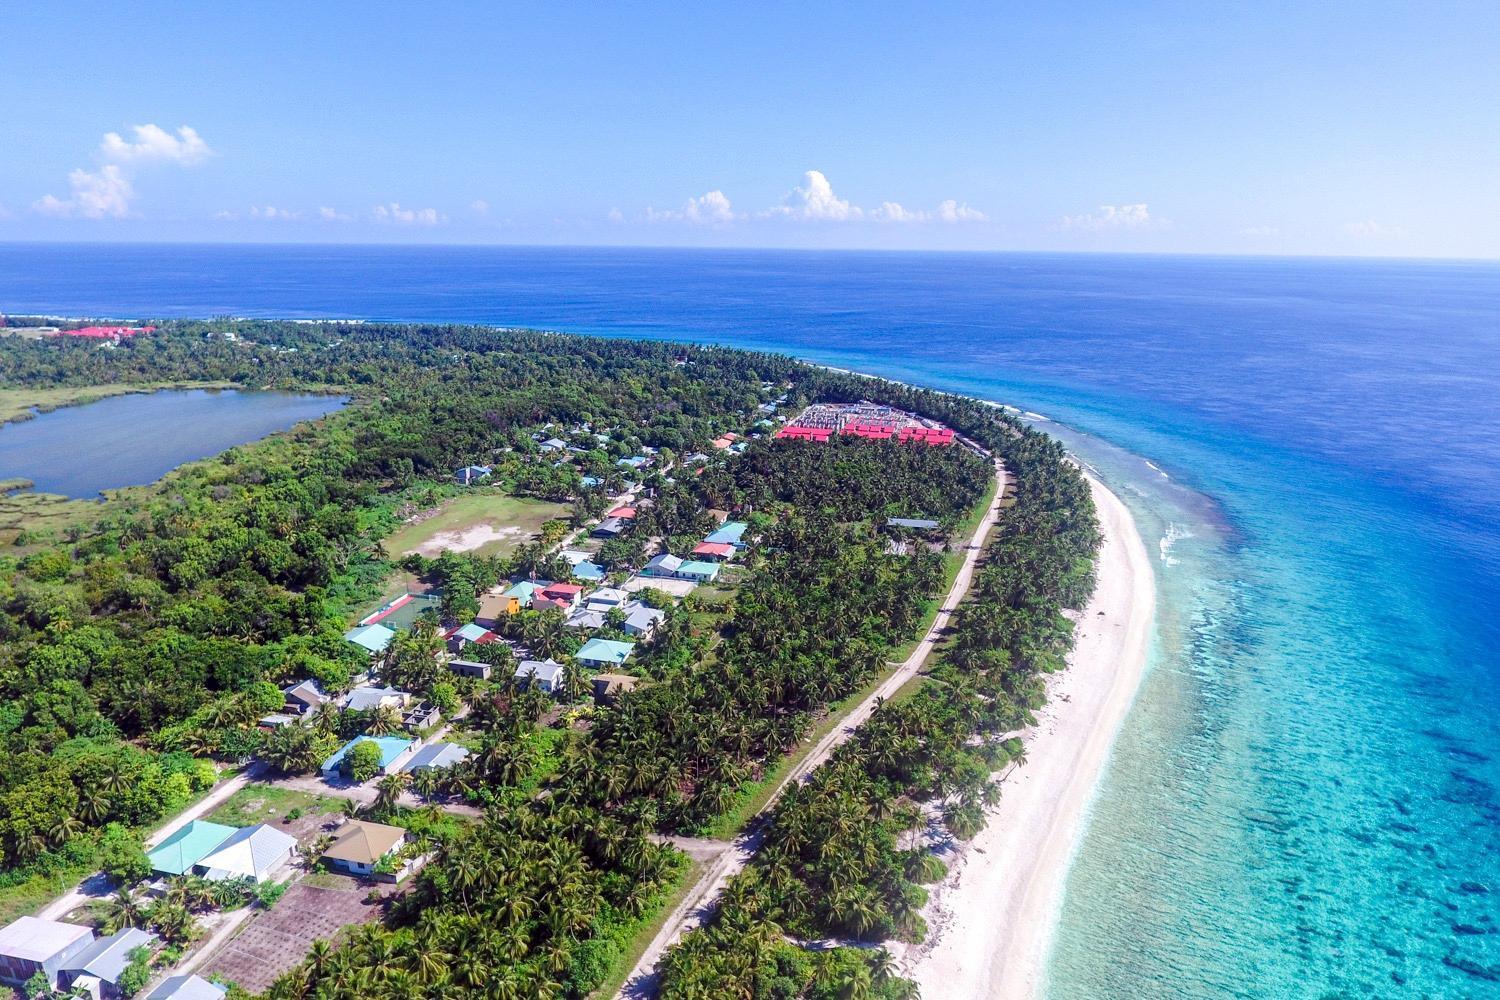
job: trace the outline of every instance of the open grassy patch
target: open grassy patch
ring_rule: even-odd
[[[493,493],[476,493],[447,500],[434,511],[400,527],[385,539],[384,548],[394,559],[413,551],[433,558],[445,550],[491,555],[508,553],[539,536],[542,524],[549,520],[567,518],[571,512],[570,505]]]
[[[235,792],[231,797],[206,817],[210,821],[233,826],[248,826],[260,823],[280,822],[295,810],[301,814],[314,813],[335,813],[341,811],[344,803],[342,799],[283,787],[259,784],[249,784]]]

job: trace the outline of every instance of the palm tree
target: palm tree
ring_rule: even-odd
[[[127,928],[140,928],[146,925],[146,912],[128,889],[120,888],[110,898],[105,911],[102,928],[106,933],[111,934]]]
[[[406,790],[412,779],[410,774],[405,772],[398,772],[386,775],[377,782],[377,796],[374,803],[375,811],[382,813],[389,813],[397,807],[401,796]]]
[[[402,725],[401,715],[392,707],[386,705],[376,710],[372,717],[367,731],[370,735],[379,736],[390,735],[400,730]]]

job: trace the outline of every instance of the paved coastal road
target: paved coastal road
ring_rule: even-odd
[[[748,825],[744,832],[704,870],[703,874],[667,919],[630,974],[619,996],[631,1000],[654,996],[657,990],[655,967],[667,950],[685,933],[702,923],[712,912],[718,898],[730,879],[744,868],[760,847],[765,821],[788,786],[808,776],[862,725],[882,702],[892,696],[921,669],[934,646],[946,630],[953,613],[970,588],[987,535],[998,519],[1007,481],[1003,464],[995,461],[997,488],[995,499],[967,545],[964,560],[950,590],[925,636],[906,660],[871,694],[856,705],[777,786],[764,808]]]

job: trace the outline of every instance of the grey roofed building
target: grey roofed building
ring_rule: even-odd
[[[470,751],[461,745],[443,742],[438,742],[422,747],[408,762],[402,770],[409,772],[430,769],[444,769],[460,763],[470,755]]]
[[[226,988],[195,975],[180,975],[167,978],[144,1000],[220,1000],[228,994]]]
[[[313,681],[305,680],[299,683],[284,688],[285,706],[288,711],[294,711],[301,715],[316,710],[328,700]]]
[[[624,529],[625,523],[622,519],[615,517],[606,519],[593,529],[592,534],[597,537],[611,537],[618,536]]]
[[[346,703],[346,708],[351,711],[372,711],[380,708],[389,703],[396,704],[404,704],[410,697],[409,693],[390,687],[362,687],[351,692]]]
[[[90,987],[89,977],[111,987],[116,986],[121,975],[131,963],[131,952],[140,947],[148,947],[158,939],[155,935],[136,928],[125,928],[109,936],[97,938],[84,950],[65,962],[61,973],[69,989],[78,986]]]
[[[931,530],[941,527],[938,521],[929,519],[920,519],[891,517],[886,520],[887,527],[896,527],[917,530]]]
[[[630,593],[620,588],[604,587],[586,595],[585,606],[593,610],[604,610],[624,604],[630,601]]]
[[[577,629],[595,629],[605,627],[607,610],[601,610],[580,607],[570,612],[564,623],[565,627]]]
[[[564,666],[549,658],[545,661],[523,660],[515,670],[514,677],[518,683],[525,682],[536,683],[541,689],[550,693],[556,690],[561,685]]]
[[[84,951],[95,939],[90,927],[23,915],[0,929],[0,982],[20,985],[40,971],[51,986],[56,987],[59,974],[70,959]]]
[[[452,659],[447,664],[449,671],[457,675],[471,677],[486,680],[491,676],[492,670],[491,665],[481,662],[462,659]]]
[[[665,612],[642,603],[629,608],[623,629],[628,634],[642,636],[649,636],[665,617]]]

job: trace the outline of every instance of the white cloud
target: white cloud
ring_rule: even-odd
[[[135,141],[124,140],[119,133],[109,132],[104,137],[99,151],[107,162],[118,164],[133,162],[162,161],[186,165],[196,164],[214,154],[194,128],[186,126],[179,127],[175,136],[155,124],[133,126]]]
[[[608,221],[614,224],[621,224],[626,220],[623,212],[617,206],[610,209],[607,215]]]
[[[228,210],[220,210],[214,214],[213,218],[218,221],[237,221],[239,217],[238,213]]]
[[[489,203],[481,198],[472,202],[469,207],[474,214],[481,216],[486,216],[489,214],[491,207]]]
[[[299,219],[302,213],[298,211],[285,209],[269,205],[262,207],[252,207],[250,211],[250,218],[274,221],[289,221]]]
[[[136,194],[131,180],[123,168],[126,164],[160,162],[186,166],[200,162],[213,154],[199,134],[188,126],[180,127],[175,136],[153,124],[133,126],[134,141],[127,141],[115,132],[106,133],[98,150],[104,163],[96,172],[78,168],[69,174],[70,196],[64,199],[48,193],[33,204],[33,209],[42,214],[66,218],[76,217],[92,219],[123,218],[132,214],[131,204]]]
[[[1116,206],[1100,206],[1096,213],[1063,217],[1062,228],[1095,231],[1120,230],[1141,230],[1161,225],[1161,220],[1153,219],[1146,203]]]
[[[447,216],[439,214],[435,208],[415,209],[404,209],[396,202],[392,202],[387,205],[376,206],[373,211],[376,221],[405,225],[434,226],[447,221]]]
[[[1247,227],[1241,230],[1241,235],[1248,238],[1269,238],[1279,236],[1281,232],[1280,227],[1269,225],[1259,225]]]
[[[828,179],[821,171],[809,170],[804,173],[804,185],[795,188],[784,197],[783,203],[762,214],[812,221],[840,221],[857,220],[863,216],[863,210],[835,194]]]
[[[925,222],[931,218],[930,214],[924,211],[907,209],[898,203],[890,201],[886,201],[870,213],[871,217],[879,221],[902,223]]]
[[[1403,227],[1389,225],[1372,219],[1360,222],[1353,222],[1346,224],[1344,228],[1347,233],[1353,236],[1364,239],[1398,239],[1406,236],[1406,232]]]
[[[646,221],[654,223],[670,223],[679,222],[696,225],[722,226],[733,222],[737,217],[730,201],[720,189],[707,192],[703,196],[689,198],[680,210],[659,210],[648,207],[643,215]],[[615,219],[616,212],[611,212],[611,221],[621,221]]]
[[[62,218],[77,217],[92,219],[123,218],[130,215],[130,204],[135,195],[132,184],[117,165],[107,164],[95,173],[77,168],[69,174],[71,197],[62,200],[48,193],[32,206],[39,213]]]
[[[318,209],[319,219],[323,221],[349,221],[352,217],[345,213],[340,212],[333,208],[327,206],[323,206]]]
[[[688,221],[697,223],[720,224],[732,221],[735,217],[730,200],[718,189],[707,192],[699,198],[690,198],[685,206],[684,214]]]
[[[945,222],[951,223],[968,222],[987,222],[987,216],[982,212],[973,208],[966,203],[960,203],[953,199],[948,199],[940,203],[938,210],[938,218]]]

